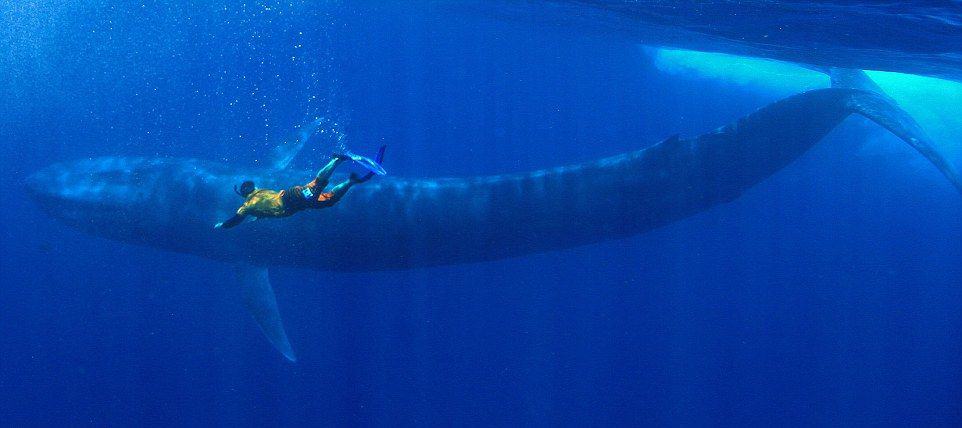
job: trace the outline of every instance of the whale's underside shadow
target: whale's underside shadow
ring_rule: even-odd
[[[363,271],[401,269],[492,260],[583,245],[643,233],[732,200],[794,161],[851,114],[860,114],[892,132],[932,162],[958,191],[962,192],[962,180],[913,119],[884,95],[863,89],[833,88],[807,92],[775,102],[722,128],[691,139],[670,138],[644,149],[590,162],[523,173],[478,177],[438,179],[409,179],[387,178],[361,186],[335,208],[299,214],[291,219],[258,221],[227,231],[212,229],[211,224],[234,211],[238,202],[230,187],[246,177],[269,186],[284,187],[304,181],[309,172],[241,170],[222,164],[191,159],[102,158],[55,165],[34,174],[28,181],[34,197],[53,215],[74,226],[99,236],[237,263],[245,302],[271,342],[292,361],[294,354],[281,322],[265,266],[285,265],[321,270]],[[152,205],[164,204],[164,209],[145,213],[140,198],[150,198]],[[139,195],[140,189],[154,189],[150,195]]]

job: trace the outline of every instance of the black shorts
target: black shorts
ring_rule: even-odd
[[[330,206],[332,202],[333,193],[320,191],[314,186],[295,186],[285,191],[282,199],[287,209],[297,210],[323,208]]]

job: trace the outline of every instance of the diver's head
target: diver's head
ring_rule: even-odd
[[[234,191],[242,197],[247,198],[249,194],[255,190],[255,185],[253,181],[247,180],[241,184],[239,190],[236,186]]]

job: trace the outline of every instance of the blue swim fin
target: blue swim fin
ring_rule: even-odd
[[[381,165],[383,161],[386,145],[382,145],[379,149],[374,160],[361,156],[348,153],[347,154],[352,160],[368,169],[370,172],[359,178],[355,178],[354,181],[358,183],[364,182],[370,179],[375,175],[386,175],[386,172]]]

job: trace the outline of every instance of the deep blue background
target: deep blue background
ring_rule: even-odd
[[[101,155],[184,156],[253,165],[296,124],[321,114],[340,124],[349,146],[361,152],[389,143],[388,170],[402,176],[462,175],[514,171],[579,161],[642,147],[675,133],[691,136],[713,129],[776,99],[771,95],[718,82],[661,74],[642,51],[625,40],[494,19],[449,8],[284,4],[272,5],[120,5],[43,2],[6,7],[0,128],[4,198],[0,221],[0,425],[187,423],[246,425],[323,423],[419,425],[550,423],[719,425],[962,424],[962,198],[908,148],[853,118],[803,158],[734,202],[643,236],[559,252],[489,263],[378,274],[341,274],[275,268],[271,275],[299,362],[290,365],[269,346],[234,294],[229,266],[203,259],[130,246],[80,234],[42,214],[23,192],[23,177],[51,162]],[[306,167],[324,161],[332,142],[319,141],[296,162]],[[887,145],[883,152],[866,154],[862,144]]]

